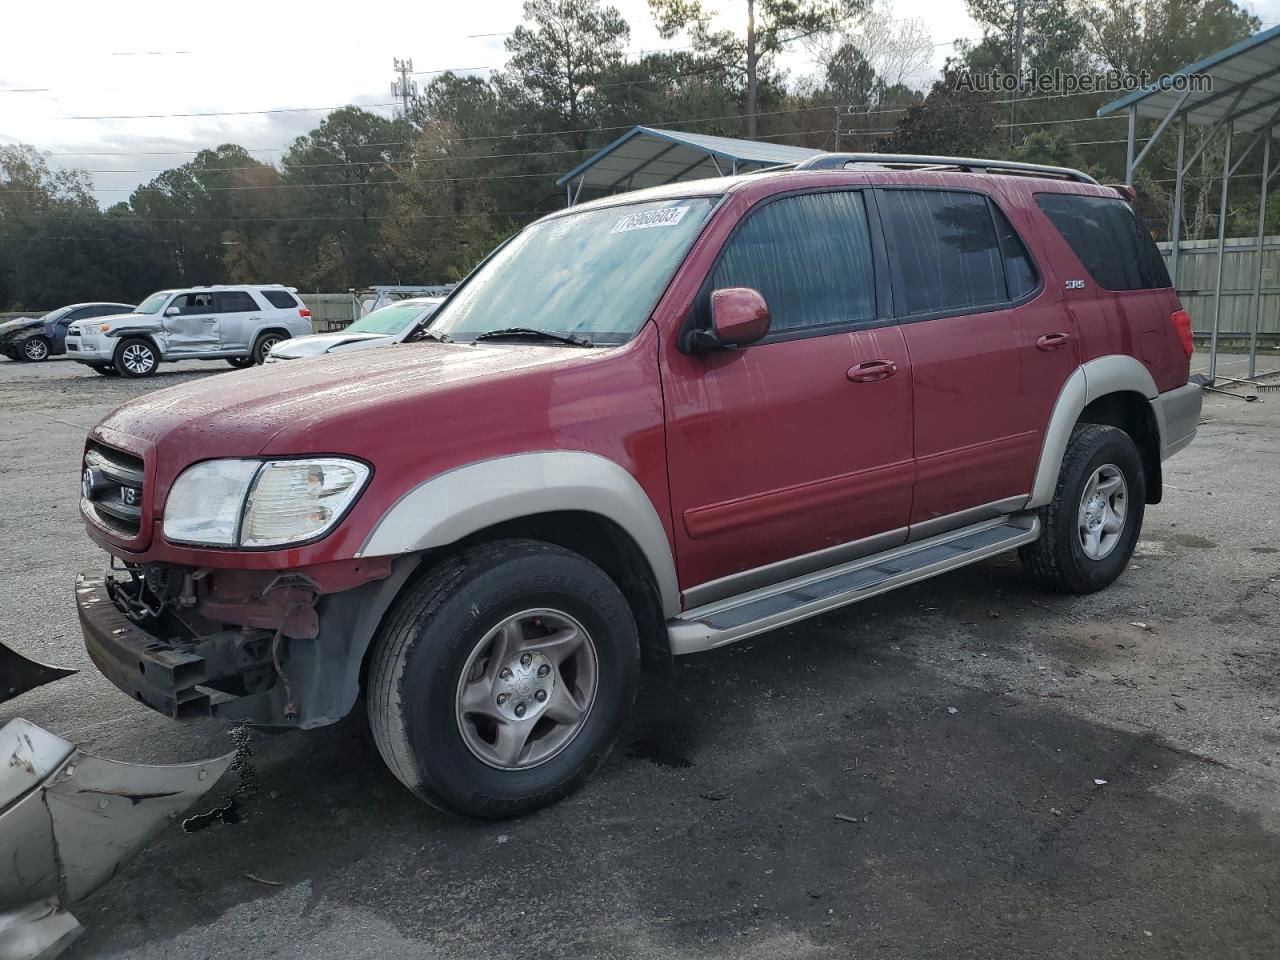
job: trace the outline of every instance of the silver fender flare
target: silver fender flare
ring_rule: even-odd
[[[404,494],[378,522],[356,557],[398,555],[447,545],[494,524],[547,512],[572,511],[595,513],[620,526],[638,546],[652,570],[666,617],[679,613],[679,596],[675,565],[667,535],[652,502],[634,477],[619,464],[602,456],[579,451],[543,451],[501,457],[466,465],[428,479]]]
[[[1076,369],[1061,390],[1050,417],[1030,497],[1026,505],[1028,509],[1044,506],[1052,501],[1062,463],[1072,430],[1086,406],[1100,397],[1116,392],[1137,392],[1152,401],[1160,394],[1150,373],[1142,363],[1133,357],[1124,355],[1109,355],[1089,361]]]

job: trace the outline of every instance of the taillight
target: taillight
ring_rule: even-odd
[[[1187,357],[1190,358],[1194,352],[1194,342],[1192,328],[1192,319],[1186,311],[1181,309],[1174,312],[1170,318],[1176,332]]]
[[[307,308],[304,307],[299,309],[299,317],[306,319],[310,319],[312,315],[311,311]]]

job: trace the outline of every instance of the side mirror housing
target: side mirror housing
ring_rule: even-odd
[[[172,306],[169,307],[164,310],[164,316],[170,317],[179,315],[180,311],[178,307]]]
[[[711,330],[696,331],[690,342],[693,352],[703,353],[720,348],[738,348],[757,342],[768,334],[772,322],[768,306],[762,295],[756,289],[745,287],[733,287],[714,290],[710,297]]]

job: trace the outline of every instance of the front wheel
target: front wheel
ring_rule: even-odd
[[[255,360],[251,355],[244,357],[232,357],[226,359],[229,365],[236,369],[245,369],[255,364]]]
[[[486,820],[521,815],[558,800],[581,786],[607,756],[634,704],[639,674],[639,645],[634,617],[620,590],[599,567],[575,553],[533,540],[505,540],[473,547],[441,563],[408,587],[388,615],[375,641],[367,687],[369,716],[377,748],[394,774],[419,797],[444,812]]]
[[[27,362],[41,362],[48,359],[51,352],[51,345],[49,340],[43,336],[35,336],[27,339],[23,344],[21,350],[22,359]]]
[[[1118,428],[1095,424],[1078,424],[1074,429],[1064,457],[1053,501],[1039,511],[1042,527],[1040,540],[1019,549],[1023,565],[1034,580],[1045,586],[1068,593],[1083,594],[1100,590],[1115,581],[1127,566],[1140,535],[1146,498],[1145,477],[1141,456],[1131,436]]]
[[[128,378],[141,378],[154,374],[159,362],[159,356],[154,346],[150,341],[140,338],[131,338],[123,341],[117,349],[114,361],[115,368],[119,375]]]

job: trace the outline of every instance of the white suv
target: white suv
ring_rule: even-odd
[[[153,374],[160,362],[187,359],[225,359],[236,368],[262,362],[270,348],[284,339],[311,334],[310,311],[296,298],[296,289],[277,285],[221,285],[159,291],[146,298],[132,313],[73,324],[66,335],[66,355],[108,376],[143,377]]]

